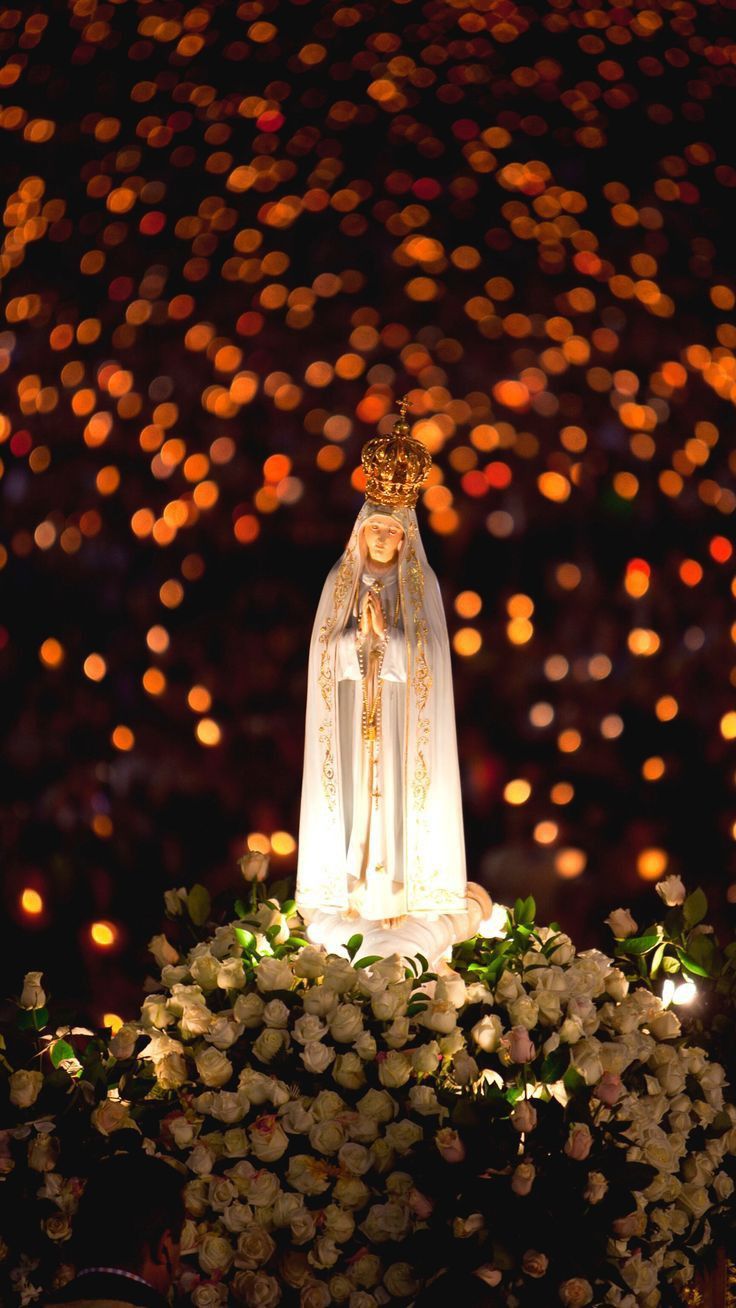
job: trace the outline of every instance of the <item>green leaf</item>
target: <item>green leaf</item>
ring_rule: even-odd
[[[650,975],[652,979],[656,978],[664,957],[666,946],[666,942],[661,942],[655,952],[652,959],[650,969]]]
[[[62,1061],[76,1057],[75,1050],[67,1041],[60,1039],[53,1044],[50,1055],[51,1061],[54,1068],[58,1068]]]
[[[235,902],[234,909],[236,915],[240,920],[249,916],[249,909],[241,899],[237,899]]]
[[[20,1030],[25,1030],[32,1029],[37,1031],[43,1029],[47,1023],[49,1015],[46,1007],[34,1010],[21,1010],[17,1020],[17,1025]]]
[[[251,952],[255,949],[256,939],[254,934],[244,928],[236,926],[233,930],[237,941],[246,952]]]
[[[569,1066],[569,1051],[565,1046],[555,1050],[544,1059],[540,1071],[540,1079],[546,1083],[558,1081],[563,1075]]]
[[[407,1016],[411,1017],[425,1010],[428,1005],[426,1000],[424,1001],[417,1000],[408,1004],[406,1011]]]
[[[647,953],[656,948],[660,940],[659,934],[651,934],[639,937],[635,937],[617,942],[617,952],[623,953],[634,956],[639,956]]]
[[[345,944],[351,962],[363,941],[363,935],[359,933],[355,933]]]
[[[536,916],[536,905],[534,897],[530,895],[524,902],[523,914],[521,921],[524,925],[529,925],[533,924]]]
[[[429,970],[429,964],[427,958],[420,953],[417,953],[415,957],[421,965],[423,973],[427,973]]]
[[[294,914],[296,907],[296,903],[293,898],[285,900],[281,905],[280,910],[284,917],[288,917]]]
[[[210,895],[206,888],[200,884],[195,884],[189,891],[187,897],[187,908],[191,919],[194,925],[201,926],[206,922],[209,916],[211,907],[211,900]]]
[[[688,930],[698,924],[704,919],[708,909],[708,902],[705,894],[701,888],[697,888],[692,894],[688,896],[683,905],[683,913],[685,926]]]
[[[680,971],[680,965],[678,959],[671,956],[665,956],[662,965],[662,970],[669,975],[677,975]]]
[[[301,936],[292,934],[290,935],[288,943],[291,945],[295,945],[300,948],[308,946],[309,942]]]
[[[714,941],[709,935],[691,935],[687,943],[687,952],[689,957],[704,968],[709,976],[713,974],[716,953]]]
[[[708,977],[708,973],[706,969],[689,956],[683,950],[678,950],[678,956],[684,970],[693,975],[701,977]]]
[[[362,957],[353,964],[355,969],[362,969],[367,967],[376,962],[381,961],[381,956],[377,955],[370,955]]]

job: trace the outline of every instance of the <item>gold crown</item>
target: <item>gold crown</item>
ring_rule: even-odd
[[[366,479],[366,498],[370,502],[389,507],[413,507],[431,466],[432,461],[430,453],[422,443],[411,436],[406,414],[409,401],[403,400],[397,403],[400,415],[389,435],[375,437],[368,441],[362,452],[361,460]]]

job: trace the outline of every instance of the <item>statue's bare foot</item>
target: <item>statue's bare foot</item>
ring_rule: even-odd
[[[408,915],[404,914],[399,916],[391,917],[382,920],[381,924],[383,928],[392,929],[397,927],[405,921]]]

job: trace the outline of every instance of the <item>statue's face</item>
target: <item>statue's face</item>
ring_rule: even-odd
[[[374,514],[369,517],[364,526],[364,539],[369,558],[373,561],[383,564],[390,564],[395,560],[404,537],[403,529],[396,519],[388,515]]]

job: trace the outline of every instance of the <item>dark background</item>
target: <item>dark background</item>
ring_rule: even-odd
[[[431,491],[418,512],[428,552],[442,582],[451,635],[470,625],[483,637],[478,653],[454,658],[469,873],[502,901],[529,892],[586,946],[608,942],[600,918],[624,902],[643,920],[657,911],[645,851],[661,849],[667,870],[708,888],[717,919],[726,916],[735,873],[734,447],[733,170],[733,9],[724,4],[626,6],[477,4],[126,3],[0,8],[4,216],[2,366],[2,719],[3,994],[16,991],[26,968],[44,969],[49,990],[91,1016],[133,1013],[166,888],[202,881],[226,903],[238,893],[237,859],[249,833],[298,832],[306,653],[318,592],[362,501],[350,480],[367,437],[390,428],[402,393],[450,496]],[[221,742],[202,746],[187,695],[206,686]],[[191,520],[162,544],[130,525],[171,507]],[[184,460],[230,437],[233,456],[188,479]],[[508,604],[533,601],[531,639],[510,640]],[[96,919],[114,924],[116,946],[96,952],[88,934]],[[254,397],[222,408],[234,376],[252,375]],[[631,653],[631,632],[653,630],[660,644],[650,657]],[[165,477],[150,442],[183,441]],[[111,416],[105,441],[90,445],[84,433],[93,413]],[[460,617],[454,600],[469,589],[483,601],[477,619]],[[632,559],[651,568],[645,594],[625,582]],[[525,804],[509,803],[505,786],[520,777],[532,785]],[[40,892],[45,910],[32,917],[20,905],[24,888]],[[104,657],[107,675],[96,683],[83,670],[90,653]],[[289,458],[287,480],[267,481],[273,454]],[[164,671],[165,690],[151,694],[142,679],[151,667]],[[198,479],[217,502],[192,514]],[[553,721],[538,727],[530,716],[539,702],[553,706]],[[146,633],[165,627],[169,648],[153,653]],[[272,857],[274,876],[294,872],[293,854]],[[570,849],[579,851],[580,876],[562,877]],[[180,603],[162,602],[162,586],[179,581]],[[661,757],[662,779],[646,780],[642,767]],[[567,659],[567,675],[550,677],[550,657]],[[610,659],[608,675],[591,676],[590,659]],[[677,700],[676,716],[662,721],[663,696]],[[550,498],[550,473],[568,494]],[[550,843],[538,823],[557,823]]]

